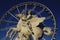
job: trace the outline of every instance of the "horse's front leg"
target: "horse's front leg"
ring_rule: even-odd
[[[6,35],[7,38],[9,35],[9,31],[10,33],[11,29],[9,29]]]
[[[13,38],[12,36],[14,35],[11,35],[15,32],[19,32],[21,31],[17,28],[10,28],[7,33],[6,36],[6,37]],[[12,31],[11,32],[11,30],[12,30]]]
[[[10,28],[14,31],[11,32],[9,37],[11,38],[13,33],[15,32],[19,32],[21,31],[17,28]]]
[[[35,28],[31,28],[33,29],[33,33],[35,33],[31,36],[33,36],[34,40],[38,40],[38,38],[42,37],[43,32],[41,31],[43,30],[37,27],[33,27]]]

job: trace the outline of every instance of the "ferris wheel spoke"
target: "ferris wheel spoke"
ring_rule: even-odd
[[[37,15],[41,15],[42,12],[44,12],[45,6],[41,11],[37,12],[36,16]]]
[[[6,20],[2,20],[8,23],[18,23],[18,22]]]
[[[47,16],[46,19],[50,19],[54,16],[51,15],[49,16]]]
[[[7,27],[5,28],[1,28],[0,31],[4,31],[9,29],[12,30],[9,28],[14,28],[12,27]]]
[[[3,28],[5,29],[0,29],[0,31],[4,31],[10,28]]]
[[[19,8],[18,10],[18,6],[17,9],[18,13],[20,13]]]
[[[35,5],[31,10],[32,11],[34,11],[36,7]]]
[[[27,9],[27,4],[25,4],[25,16],[28,16],[26,15]]]
[[[18,18],[14,16],[11,12],[8,11],[8,15],[9,14],[15,18],[15,19],[20,20]]]

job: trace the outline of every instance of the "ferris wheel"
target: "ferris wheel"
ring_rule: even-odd
[[[1,18],[0,23],[0,28],[1,26],[0,31],[0,36],[1,34],[0,40],[55,40],[56,38],[55,39],[56,29],[56,21],[54,16],[52,12],[49,8],[42,4],[37,2],[23,2],[25,3],[21,3],[14,6],[7,11]]]

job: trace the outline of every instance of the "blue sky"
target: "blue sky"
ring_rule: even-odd
[[[57,32],[56,36],[56,40],[60,40],[60,1],[58,0],[0,0],[0,19],[4,13],[13,6],[22,2],[29,2],[27,1],[39,2],[45,5],[49,8],[50,8],[52,12],[53,12],[56,19],[57,25],[57,29],[56,34]]]

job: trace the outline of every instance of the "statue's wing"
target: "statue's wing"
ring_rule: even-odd
[[[30,20],[32,27],[36,27],[39,23],[42,23],[45,19],[45,17],[37,18],[39,17],[34,17],[31,19]]]

